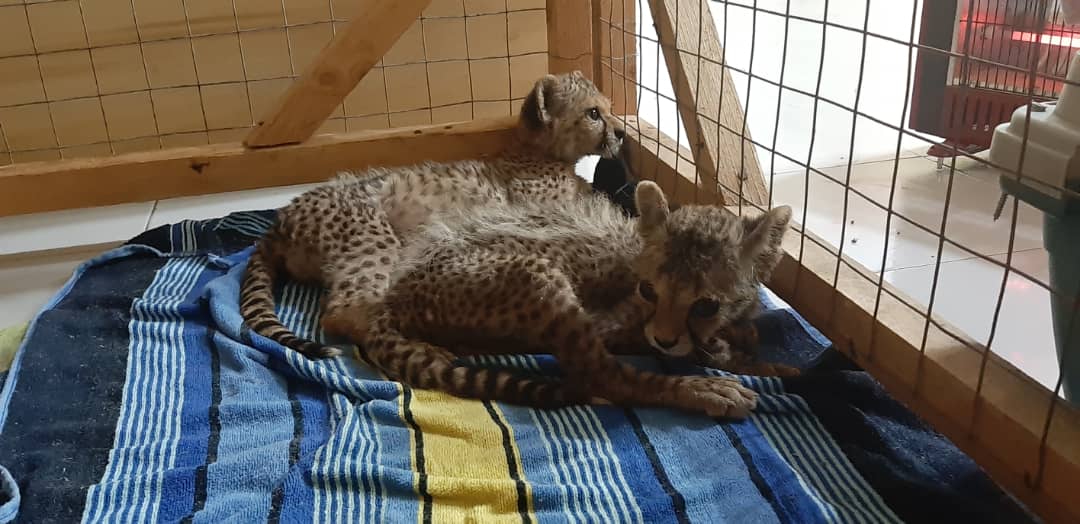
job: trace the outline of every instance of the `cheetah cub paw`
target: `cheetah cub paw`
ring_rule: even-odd
[[[721,417],[739,419],[747,417],[751,411],[757,407],[758,394],[742,385],[738,380],[730,377],[693,377],[688,379],[693,408],[712,417]]]

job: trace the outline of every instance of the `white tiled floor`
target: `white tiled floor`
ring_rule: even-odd
[[[895,215],[885,236],[886,211],[895,162],[889,161],[855,165],[852,170],[846,217],[844,213],[844,188],[818,174],[810,173],[809,198],[805,197],[806,171],[778,174],[775,179],[774,202],[791,205],[800,223],[804,217],[809,230],[835,247],[842,245],[844,254],[874,271],[885,270],[885,279],[921,305],[928,306],[939,255],[939,237],[950,170],[937,170],[933,161],[924,157],[899,159],[892,210],[910,221]],[[940,268],[933,312],[980,343],[988,342],[1005,269],[962,248],[957,244],[1005,264],[1011,223],[1011,202],[997,222],[991,218],[999,192],[995,180],[957,170],[952,176],[952,194],[945,226],[946,241],[940,248]],[[1052,329],[1048,291],[1038,284],[1048,282],[1047,254],[1041,242],[1041,213],[1021,202],[1013,246],[1011,266],[1036,280],[1032,281],[1010,270],[991,348],[1049,388],[1057,381],[1057,365]],[[829,176],[844,179],[846,168],[837,173],[824,169]]]
[[[197,220],[219,217],[232,211],[243,210],[274,209],[284,206],[295,196],[315,186],[316,184],[301,185],[191,197],[179,198],[159,201],[148,221],[148,228],[152,228],[186,219]]]
[[[994,351],[1048,387],[1053,388],[1059,376],[1052,330],[1049,292],[1016,273],[1010,273],[1002,302],[992,347]],[[982,344],[988,342],[1004,272],[1004,268],[975,258],[942,263],[935,298],[934,312]],[[923,305],[928,303],[933,279],[934,265],[893,270],[886,273],[886,279]],[[1034,249],[1014,253],[1012,265],[1039,279],[1046,279],[1047,263],[1045,249]],[[995,255],[994,259],[1004,263],[1005,255]]]
[[[843,186],[847,173],[846,167],[821,169],[825,176],[811,172],[807,191],[805,171],[782,173],[775,175],[774,198],[776,202],[793,205],[797,221],[807,223],[809,229],[834,245],[840,245],[842,224],[846,220],[848,225],[844,235],[843,252],[873,270],[881,269],[885,240],[884,233],[894,168],[897,177],[885,270],[933,264],[936,260],[946,197],[952,179],[951,199],[943,236],[949,240],[942,249],[942,261],[960,260],[974,256],[971,252],[989,256],[1007,252],[1011,206],[996,223],[991,218],[1000,192],[995,181],[976,178],[958,170],[951,178],[948,170],[937,171],[934,163],[925,157],[891,160],[854,165],[848,192]],[[1014,243],[1014,252],[1042,247],[1040,214],[1036,210],[1022,203]],[[847,214],[843,212],[845,191],[848,197]],[[807,193],[811,204],[806,205]]]
[[[144,231],[151,216],[153,202],[75,210],[71,210],[0,218],[0,255],[55,249],[78,245],[83,245],[126,240]]]
[[[167,200],[154,202],[0,218],[0,327],[29,320],[66,281],[75,267],[107,248],[131,238],[148,229],[186,219],[202,219],[222,216],[232,211],[277,208],[285,204],[294,196],[308,189],[310,184]]]

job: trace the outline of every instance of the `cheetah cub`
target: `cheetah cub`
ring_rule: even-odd
[[[679,408],[715,416],[743,417],[756,405],[756,395],[731,377],[673,376],[642,371],[616,359],[606,346],[644,334],[652,346],[665,354],[684,355],[707,339],[717,345],[716,333],[747,316],[757,305],[759,282],[767,277],[782,255],[779,246],[791,216],[790,207],[780,207],[755,218],[738,218],[714,206],[685,206],[671,212],[659,186],[643,181],[634,194],[641,218],[631,219],[602,197],[584,197],[553,206],[496,206],[453,213],[433,221],[406,251],[382,303],[372,311],[371,325],[354,327],[366,359],[390,377],[417,387],[441,390],[458,396],[550,407],[601,399],[617,404]],[[564,378],[557,380],[471,366],[457,357],[470,353],[551,353],[559,360]]]
[[[239,298],[242,316],[254,331],[313,358],[333,356],[338,350],[297,337],[281,323],[274,310],[273,281],[281,271],[294,279],[326,286],[322,326],[328,333],[342,335],[344,326],[365,326],[369,307],[380,299],[389,284],[389,273],[405,243],[435,213],[489,203],[550,202],[573,198],[592,190],[574,171],[575,162],[591,153],[614,158],[621,149],[625,129],[610,111],[610,103],[581,72],[541,77],[523,102],[514,144],[502,154],[486,159],[369,170],[355,174],[342,174],[329,183],[302,194],[278,212],[276,222],[259,242],[249,262]],[[351,334],[363,332],[352,328]]]

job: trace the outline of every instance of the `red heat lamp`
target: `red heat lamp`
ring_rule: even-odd
[[[944,159],[964,154],[972,154],[989,148],[994,129],[998,125],[1008,121],[1015,109],[1031,102],[1045,102],[1058,98],[1074,49],[1080,48],[1080,27],[1064,22],[1061,2],[1042,2],[1026,0],[961,0],[954,2],[923,2],[920,38],[913,85],[909,128],[946,139],[930,147],[926,154],[938,158],[939,167],[943,166]],[[951,54],[939,52],[934,49],[949,50]]]

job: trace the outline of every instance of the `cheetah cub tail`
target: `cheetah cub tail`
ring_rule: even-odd
[[[273,293],[273,283],[277,275],[276,266],[276,258],[271,249],[264,243],[265,239],[260,241],[249,260],[247,270],[240,291],[240,311],[243,318],[250,328],[261,335],[313,359],[318,359],[336,356],[341,353],[339,349],[301,338],[284,326],[276,314]]]

